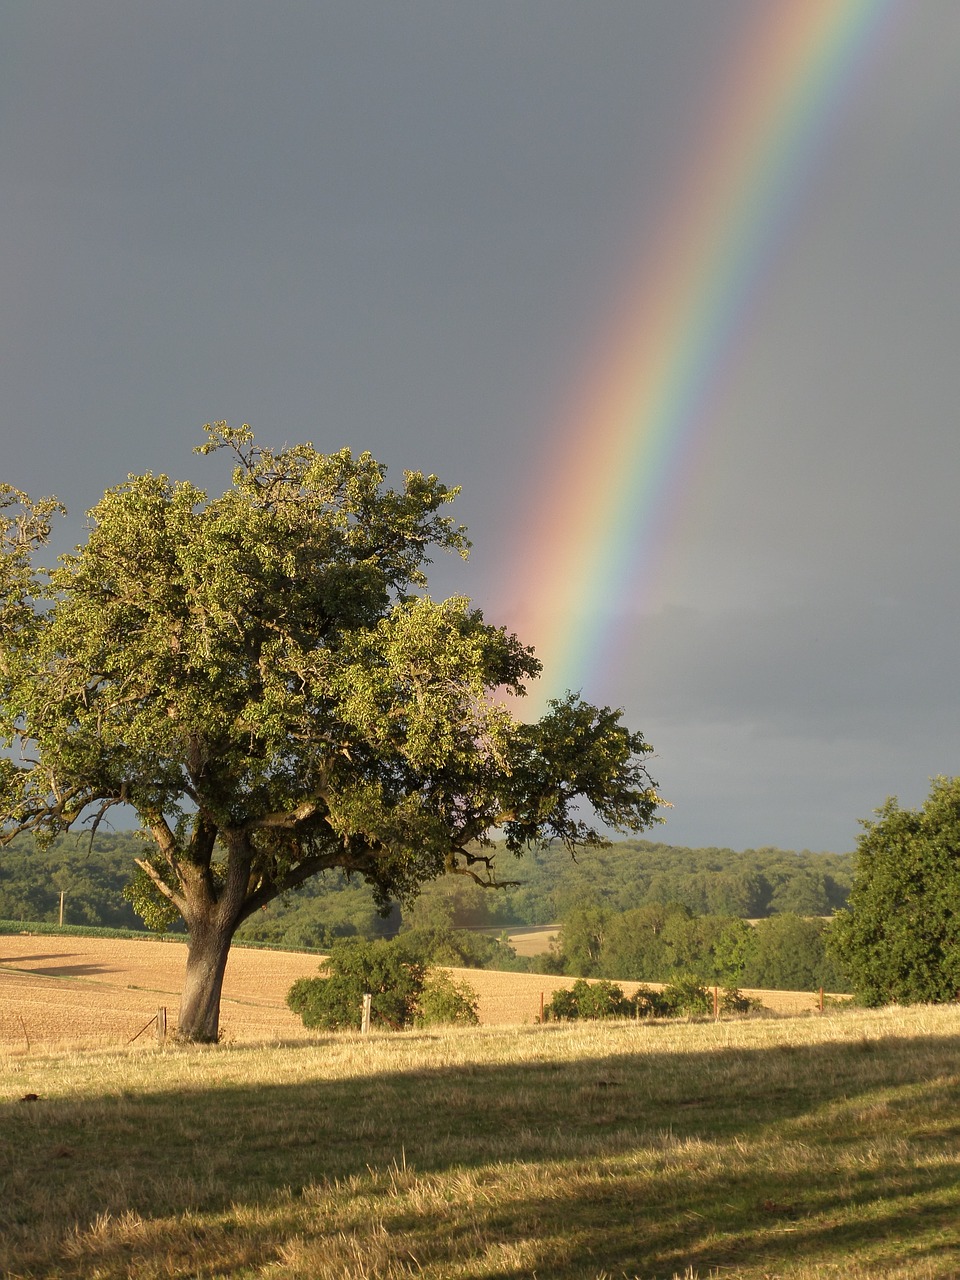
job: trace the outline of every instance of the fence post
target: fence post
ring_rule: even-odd
[[[539,1018],[540,1024],[544,1024],[544,993],[542,990],[540,993],[540,1011]]]
[[[715,1020],[719,1020],[719,993],[718,986],[715,985],[713,995],[713,1011]]]
[[[167,1012],[166,1007],[159,1007],[157,1013],[156,1019],[157,1035],[158,1044],[162,1047],[164,1045],[167,1033]]]
[[[822,1014],[824,1011],[824,988],[821,986],[819,989],[819,1012]]]
[[[362,998],[361,1034],[368,1035],[370,1030],[372,993],[365,993]]]

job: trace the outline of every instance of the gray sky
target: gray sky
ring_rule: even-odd
[[[470,565],[438,564],[434,594],[470,593],[494,621],[509,608],[506,566],[541,478],[554,420],[614,305],[626,263],[635,267],[712,109],[718,76],[770,0],[479,0],[204,2],[103,0],[9,4],[0,25],[0,356],[3,360],[0,477],[33,493],[58,492],[73,513],[65,542],[78,540],[84,510],[129,472],[156,470],[217,486],[223,471],[190,455],[205,421],[250,422],[263,443],[369,448],[394,469],[425,469],[464,487],[458,508],[476,543]],[[674,806],[660,835],[673,843],[845,850],[886,794],[919,804],[932,774],[960,772],[956,661],[960,366],[960,7],[952,0],[903,3],[821,144],[751,305],[749,325],[730,361],[722,406],[704,426],[683,502],[693,514],[657,572],[664,586],[654,605],[640,607],[625,583],[615,655],[583,694],[622,707],[658,750],[655,775]]]

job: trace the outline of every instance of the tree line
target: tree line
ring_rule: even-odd
[[[238,937],[288,946],[325,947],[342,936],[392,936],[403,924],[462,929],[492,929],[558,923],[585,900],[609,912],[621,912],[650,904],[682,907],[692,914],[755,919],[788,912],[802,916],[828,916],[846,903],[853,877],[853,855],[785,851],[771,848],[742,852],[715,848],[691,849],[648,841],[618,841],[605,848],[590,849],[574,859],[563,847],[532,848],[509,874],[522,883],[492,891],[455,877],[424,884],[416,901],[402,908],[394,904],[385,920],[377,914],[363,886],[343,877],[317,879],[247,922]]]
[[[849,978],[832,945],[833,921],[783,912],[752,923],[726,916],[696,915],[680,905],[648,904],[622,913],[587,904],[573,909],[563,921],[557,945],[545,960],[553,972],[585,977],[669,983],[688,978],[713,986],[815,991],[820,988],[838,992],[849,991]]]
[[[846,902],[852,880],[852,856],[763,849],[739,853],[725,849],[690,849],[646,841],[619,841],[606,848],[588,850],[575,861],[563,848],[530,849],[513,874],[521,885],[490,891],[457,876],[424,885],[417,899],[403,907],[392,901],[383,914],[364,880],[335,869],[304,884],[253,915],[237,933],[241,940],[308,949],[324,949],[341,937],[393,937],[401,927],[495,928],[558,923],[586,901],[611,914],[648,906],[683,908],[691,915],[758,918],[787,913],[804,916],[827,916]],[[57,922],[61,890],[64,894],[67,923],[141,929],[147,927],[130,902],[133,859],[149,856],[150,844],[134,832],[102,832],[62,835],[40,848],[30,834],[18,836],[0,857],[0,919],[16,922]]]

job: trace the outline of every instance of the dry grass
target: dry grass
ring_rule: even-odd
[[[179,941],[127,940],[66,936],[4,935],[0,937],[0,1051],[47,1045],[115,1046],[129,1041],[156,1013],[159,1006],[168,1006],[171,1023],[178,1005],[185,964],[185,945]],[[224,985],[221,1025],[225,1039],[239,1044],[294,1038],[304,1034],[300,1021],[285,1007],[285,995],[295,978],[316,973],[320,962],[315,954],[236,948],[231,953]],[[472,970],[453,970],[456,976],[468,982],[478,994],[481,1022],[487,1026],[532,1023],[539,1019],[541,994],[547,1003],[556,990],[572,985],[569,978]],[[813,1012],[816,1002],[813,993],[755,992],[769,1010],[788,1014]],[[625,981],[622,988],[631,995],[638,984]]]
[[[9,1055],[0,1068],[0,1272],[7,1278],[231,1277],[285,1280],[548,1278],[555,1280],[693,1277],[928,1280],[960,1274],[960,1009],[950,1008],[832,1012],[821,1018],[692,1025],[574,1024],[372,1036],[326,1035],[298,1045]]]

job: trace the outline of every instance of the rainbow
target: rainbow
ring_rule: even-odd
[[[565,423],[552,431],[543,451],[553,460],[537,481],[541,497],[527,513],[513,544],[521,547],[504,596],[511,619],[521,637],[534,644],[545,668],[531,710],[569,688],[584,690],[608,658],[614,621],[628,591],[631,612],[649,602],[650,583],[695,445],[723,388],[723,377],[766,269],[774,258],[803,180],[811,172],[828,126],[852,94],[895,9],[892,0],[771,0],[759,12],[723,81],[707,127],[684,180],[668,202],[660,233],[649,246],[606,335],[595,344],[603,353],[590,364]]]

